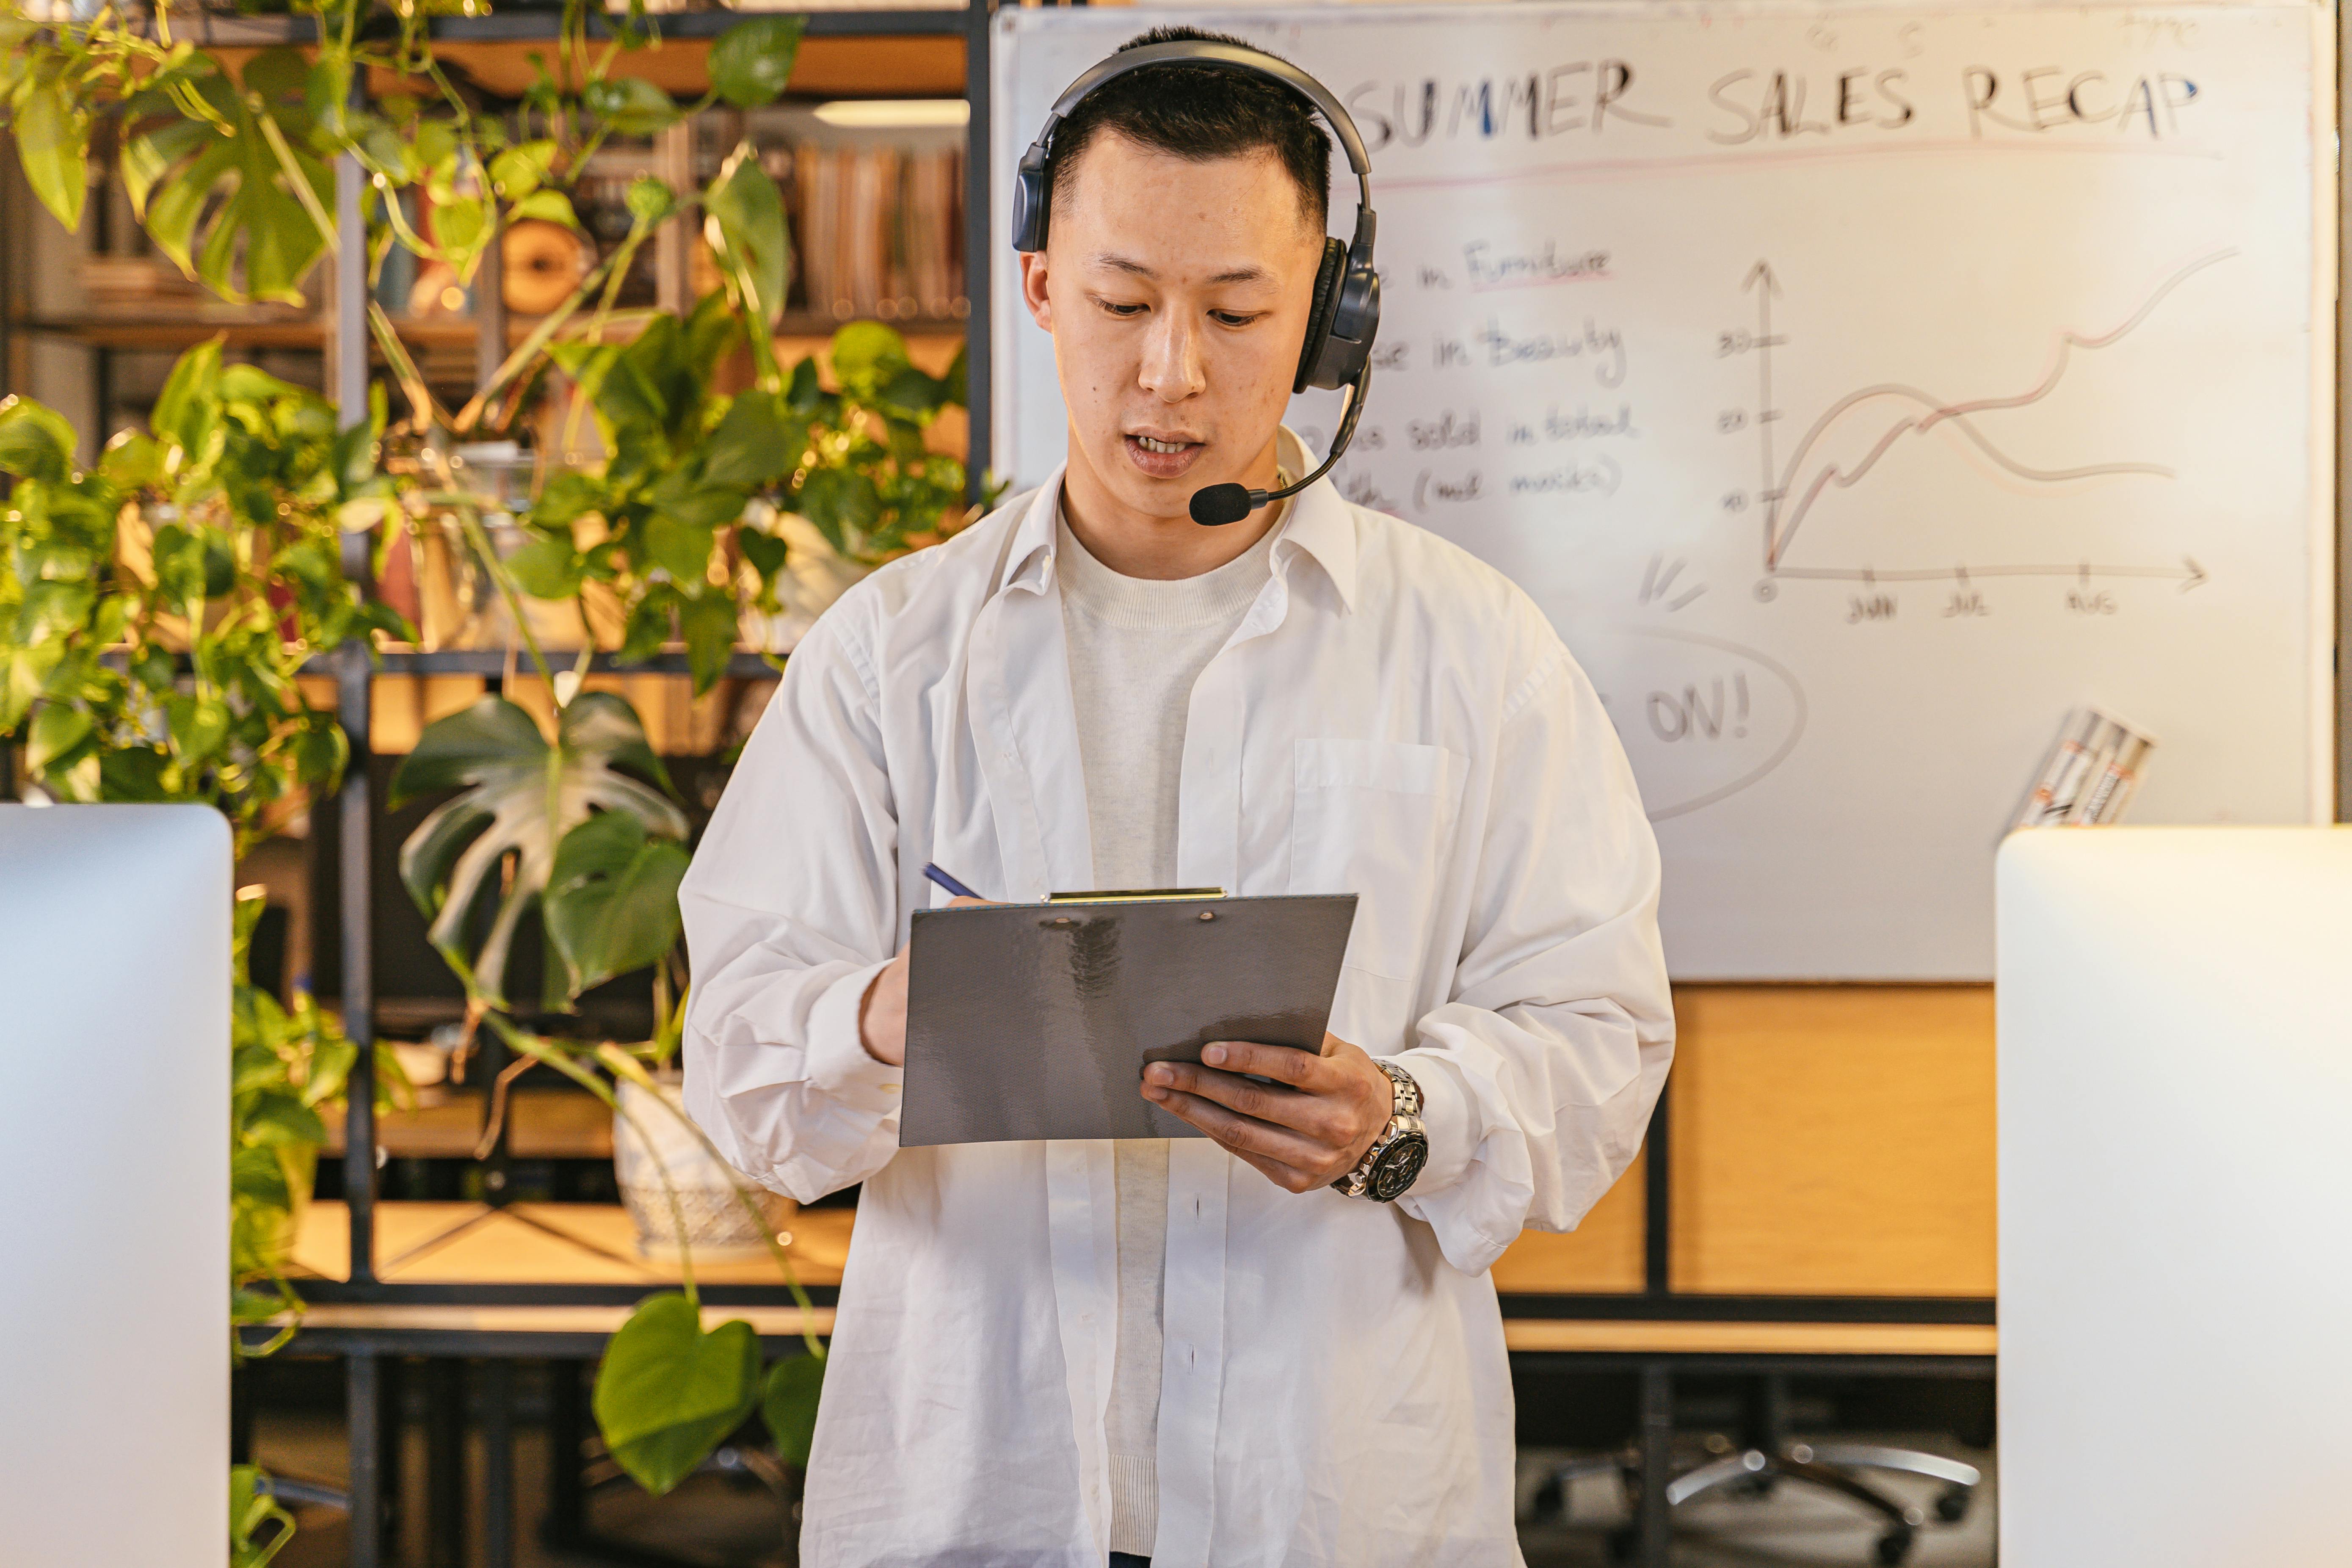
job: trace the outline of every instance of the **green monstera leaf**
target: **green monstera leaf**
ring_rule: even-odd
[[[173,117],[125,142],[121,160],[126,190],[151,238],[192,279],[199,279],[226,300],[302,302],[301,282],[326,249],[328,237],[312,213],[331,209],[335,194],[331,171],[309,151],[312,127],[305,94],[308,64],[291,48],[275,48],[257,56],[243,70],[243,91],[223,72],[195,77],[186,89],[204,100],[215,120]],[[309,189],[299,193],[289,181],[298,176]]]
[[[750,1323],[737,1320],[703,1331],[698,1308],[681,1294],[663,1293],[647,1298],[610,1340],[597,1374],[592,1405],[613,1459],[648,1491],[659,1496],[670,1490],[752,1413],[761,1393],[758,1340]]]
[[[599,813],[626,814],[647,837],[682,844],[689,830],[685,816],[663,792],[669,783],[633,708],[615,694],[586,691],[563,708],[552,746],[528,712],[503,698],[488,697],[427,727],[392,780],[392,806],[447,788],[464,792],[429,815],[402,847],[400,872],[412,898],[432,921],[429,937],[448,961],[502,1003],[505,969],[518,921],[546,893],[568,837]],[[602,829],[572,856],[564,900],[549,912],[551,929],[562,928],[579,955],[563,1000],[574,1000],[587,983],[580,976],[642,950],[649,921],[639,906],[659,899],[675,917],[675,881],[664,886],[661,857],[614,856]],[[488,933],[469,958],[464,940],[468,915],[511,860]]]

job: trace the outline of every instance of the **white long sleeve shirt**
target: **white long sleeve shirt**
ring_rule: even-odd
[[[1655,921],[1658,858],[1620,746],[1593,689],[1532,602],[1497,574],[1430,534],[1348,502],[1325,480],[1295,499],[1265,587],[1192,691],[1178,805],[1178,879],[1245,894],[1354,891],[1360,899],[1330,1029],[1408,1068],[1423,1088],[1431,1161],[1396,1205],[1284,1192],[1205,1139],[1173,1142],[1169,1157],[1154,1568],[1514,1564],[1511,1385],[1490,1266],[1523,1227],[1571,1228],[1631,1162],[1672,1058],[1672,1016]],[[864,1052],[856,1023],[864,990],[905,939],[911,910],[945,901],[919,874],[934,859],[986,896],[1019,900],[1097,885],[1056,574],[1059,476],[945,543],[892,563],[843,596],[800,644],[680,889],[695,982],[686,1030],[687,1107],[740,1170],[803,1201],[863,1180],[806,1493],[802,1550],[812,1565],[1100,1568],[1108,1549],[1109,1481],[1104,1423],[1117,1340],[1114,1145],[1101,1141],[898,1148],[898,1073]]]
[[[1242,554],[1213,570],[1182,579],[1146,580],[1122,576],[1094,559],[1063,520],[1057,528],[1056,574],[1088,811],[1094,874],[1107,889],[1163,888],[1176,885],[1183,743],[1192,689],[1269,581],[1276,519],[1261,519],[1265,531]],[[1128,1139],[1114,1143],[1117,1274],[1116,1345],[1106,1422],[1110,1487],[1110,1548],[1148,1558],[1155,1542],[1157,1513],[1157,1407],[1164,1349],[1160,1308],[1166,1237],[1168,1139]]]

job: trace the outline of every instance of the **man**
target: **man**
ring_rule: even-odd
[[[813,1564],[1250,1564],[1515,1563],[1511,1388],[1490,1266],[1524,1226],[1571,1227],[1631,1162],[1671,1059],[1672,1023],[1655,925],[1657,857],[1618,742],[1593,690],[1531,601],[1496,574],[1428,533],[1348,503],[1327,479],[1226,528],[1194,524],[1189,498],[1218,482],[1269,489],[1313,462],[1279,422],[1298,365],[1324,242],[1329,146],[1299,95],[1271,79],[1196,65],[1152,65],[1113,79],[1079,101],[1052,142],[1049,238],[1021,263],[1026,305],[1054,340],[1070,428],[1066,468],[953,540],[885,567],[842,598],[803,642],[727,793],[681,894],[696,978],[687,1032],[688,1107],[743,1172],[803,1201],[863,1181],[807,1490],[803,1551]],[[934,860],[992,899],[1035,900],[1055,889],[1209,884],[1240,894],[1354,891],[1360,900],[1323,1057],[1232,1042],[1202,1067],[1155,1065],[1138,1089],[1203,1131],[1202,1140],[897,1147],[909,911],[937,902],[919,868]],[[1428,1163],[1392,1205],[1333,1190],[1364,1167],[1417,1096]],[[1210,37],[1173,28],[1136,43]]]

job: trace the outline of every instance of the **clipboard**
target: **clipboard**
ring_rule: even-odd
[[[924,910],[912,915],[900,1147],[1010,1141],[1202,1137],[1197,1130],[1139,1095],[1141,1071],[1152,1060],[1198,1061],[1203,1046],[1235,1039],[1320,1052],[1358,900],[1354,894],[1226,898],[1205,889],[1168,892],[1057,895],[1052,902]]]

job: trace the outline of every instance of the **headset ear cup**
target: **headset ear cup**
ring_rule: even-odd
[[[1340,240],[1327,237],[1323,258],[1316,278],[1307,327],[1294,382],[1294,394],[1307,391],[1332,327],[1346,271],[1348,249]]]
[[[1048,215],[1047,189],[1040,158],[1034,168],[1030,158],[1025,158],[1016,171],[1012,200],[1013,240],[1016,252],[1036,252],[1045,249]]]

